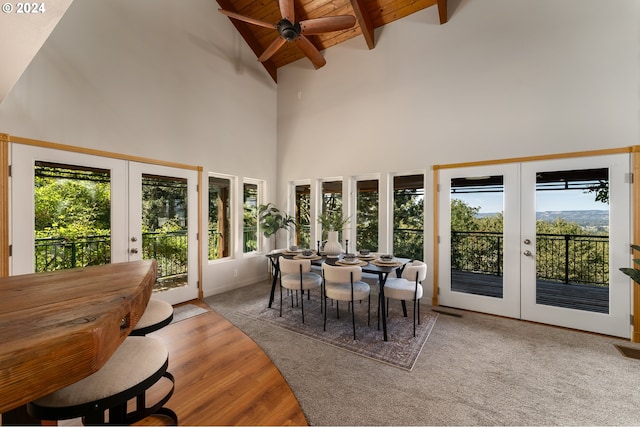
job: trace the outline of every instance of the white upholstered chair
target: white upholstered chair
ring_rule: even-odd
[[[336,301],[337,316],[339,319],[339,301],[345,301],[349,302],[351,306],[353,333],[354,340],[356,340],[355,315],[355,306],[354,301],[364,300],[366,297],[368,305],[368,324],[370,324],[370,287],[368,283],[362,281],[362,269],[358,266],[336,266],[325,263],[322,266],[323,272],[324,294],[325,300],[329,298]],[[325,301],[324,320],[324,330],[326,330],[327,305]]]
[[[321,288],[322,284],[322,277],[318,274],[311,271],[311,262],[307,259],[300,260],[296,259],[289,259],[281,256],[279,261],[280,275],[280,316],[282,316],[282,302],[283,298],[282,291],[282,287],[292,291],[291,298],[293,307],[293,292],[300,291],[300,295],[302,316],[302,323],[304,323],[304,291],[309,291],[316,288]],[[321,302],[322,305],[322,297]]]
[[[416,324],[416,312],[417,310],[418,324],[420,324],[419,302],[423,294],[423,289],[421,282],[426,279],[427,269],[427,265],[421,261],[414,260],[406,264],[403,270],[401,277],[397,278],[388,278],[385,284],[384,290],[384,294],[387,299],[387,314],[388,312],[388,299],[394,299],[403,301],[403,310],[406,306],[405,302],[412,299],[414,304],[413,311],[413,334],[415,338]],[[404,314],[406,318],[406,308]]]

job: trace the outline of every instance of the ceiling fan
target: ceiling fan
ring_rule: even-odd
[[[279,0],[279,6],[282,18],[277,24],[273,24],[265,22],[223,9],[218,10],[228,17],[263,27],[276,29],[279,33],[279,37],[274,40],[258,58],[260,62],[265,62],[273,55],[287,42],[293,42],[312,63],[316,69],[326,65],[326,60],[306,36],[342,30],[353,27],[356,22],[355,16],[343,15],[309,19],[296,22],[294,12],[294,0]]]

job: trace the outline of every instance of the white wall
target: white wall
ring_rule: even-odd
[[[218,13],[216,2],[208,0],[114,0],[104,1],[76,0],[72,5],[13,89],[0,105],[0,132],[25,137],[204,167],[203,204],[206,208],[206,175],[210,171],[238,176],[240,185],[244,176],[274,183],[276,176],[276,86],[227,18]],[[204,295],[249,283],[265,276],[267,259],[262,255],[243,259],[240,248],[237,259],[210,264],[204,260]],[[275,185],[267,190],[268,198],[275,198]]]
[[[449,0],[450,22],[439,26],[435,6],[376,31],[376,48],[370,51],[361,37],[326,51],[327,65],[316,72],[305,59],[280,69],[277,89],[227,18],[218,13],[216,3],[208,0],[116,0],[102,1],[76,0],[0,107],[0,133],[202,166],[209,171],[268,181],[267,199],[284,205],[289,181],[379,173],[384,183],[391,173],[425,170],[430,191],[431,165],[634,145],[639,143],[640,5],[636,0]],[[241,258],[204,266],[205,295],[248,283],[265,274],[265,257]],[[430,215],[426,223],[427,261],[432,260]]]
[[[597,0],[449,0],[449,23],[439,26],[436,6],[376,30],[376,48],[369,51],[361,38],[325,51],[327,66],[315,72],[305,59],[279,70],[278,96],[278,187],[280,200],[287,198],[287,183],[296,180],[378,173],[385,177],[391,173],[424,169],[427,173],[427,203],[426,260],[432,263],[432,165],[639,145],[640,103],[640,4],[635,0],[604,2]]]

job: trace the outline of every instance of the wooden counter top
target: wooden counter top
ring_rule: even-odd
[[[17,407],[77,381],[100,369],[126,337],[142,315],[150,298],[156,278],[156,260],[144,260],[52,272],[23,275],[0,278],[0,414]]]

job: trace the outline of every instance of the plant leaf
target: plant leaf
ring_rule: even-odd
[[[640,270],[632,268],[620,268],[620,272],[621,271],[628,276],[634,281],[639,284],[640,284]]]

